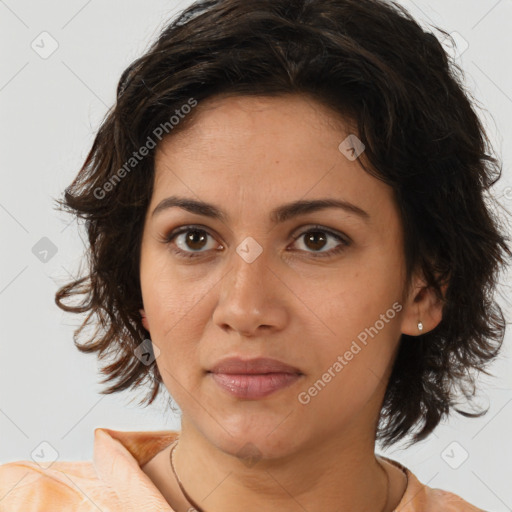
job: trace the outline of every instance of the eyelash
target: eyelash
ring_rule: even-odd
[[[321,226],[312,226],[296,236],[292,237],[294,242],[306,234],[312,232],[320,232],[329,235],[342,243],[335,248],[324,252],[314,252],[304,251],[310,254],[315,258],[324,258],[333,256],[338,254],[347,248],[351,243],[351,241]],[[189,225],[191,226],[184,226],[175,230],[164,237],[163,243],[170,245],[173,253],[180,257],[190,259],[199,257],[205,253],[200,251],[194,252],[184,251],[176,247],[172,242],[175,238],[181,234],[193,231],[201,232],[213,237],[207,230],[199,226]]]

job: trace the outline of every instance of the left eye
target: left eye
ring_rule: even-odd
[[[349,241],[340,235],[331,232],[320,227],[315,228],[311,228],[295,237],[294,238],[295,241],[302,239],[304,240],[304,245],[309,248],[314,250],[312,256],[319,257],[328,256],[339,252],[349,245]],[[329,245],[328,240],[330,239],[338,242],[338,244],[331,242],[331,246],[328,250],[320,251],[317,249],[323,249]]]
[[[172,233],[165,237],[164,243],[172,245],[172,251],[180,257],[192,258],[197,257],[206,252],[215,248],[215,243],[210,247],[208,247],[208,237],[214,240],[213,236],[203,229],[188,226],[180,229]],[[300,239],[304,239],[305,252],[308,252],[314,257],[327,257],[338,253],[350,245],[350,240],[346,237],[329,231],[321,227],[313,227],[293,237],[295,243]],[[319,250],[324,248],[327,247],[327,250]],[[329,245],[329,239],[331,239],[331,243]],[[175,239],[175,243],[171,244]],[[308,248],[314,251],[309,251]]]

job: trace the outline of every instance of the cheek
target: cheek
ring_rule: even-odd
[[[357,265],[334,272],[320,282],[303,280],[303,287],[296,289],[312,313],[311,318],[323,333],[323,337],[329,337],[341,348],[371,327],[385,315],[385,320],[391,320],[396,316],[392,306],[400,296],[394,277],[385,271],[385,266],[375,261],[365,261],[361,260]]]
[[[342,423],[364,408],[369,401],[376,397],[383,384],[393,356],[394,338],[394,327],[390,320],[376,335],[372,328],[362,332],[364,336],[339,336],[336,343],[321,344],[316,350],[321,354],[321,360],[310,375],[301,391],[305,393],[302,398],[302,404],[309,400],[313,410],[317,408],[319,416],[324,415],[327,410]]]
[[[209,293],[215,284],[214,279],[191,279],[189,274],[185,276],[181,275],[177,266],[172,266],[169,260],[162,262],[160,256],[153,266],[148,259],[148,266],[141,274],[141,284],[143,299],[152,341],[159,347],[161,355],[157,362],[158,366],[165,365],[165,369],[173,374],[197,366],[197,346],[204,334],[204,329],[211,315],[211,302],[209,302]]]
[[[191,279],[190,272],[188,274],[172,263],[170,255],[160,249],[159,251],[147,251],[147,257],[141,262],[141,288],[145,310],[151,327],[151,332],[155,335],[169,332],[182,318],[189,322],[195,318],[188,314],[200,307],[200,303],[208,289],[208,283],[201,279]]]
[[[318,329],[315,345],[316,361],[308,385],[317,382],[318,391],[325,385],[325,390],[321,391],[327,405],[330,400],[352,406],[368,399],[379,385],[389,366],[400,334],[399,325],[399,313],[402,307],[397,300],[398,291],[389,277],[378,279],[376,272],[372,281],[367,274],[354,272],[351,277],[334,279],[319,292],[309,293],[307,302],[321,320],[321,323],[314,319],[322,329],[322,335]]]

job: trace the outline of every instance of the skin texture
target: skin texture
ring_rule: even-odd
[[[422,320],[425,334],[441,321],[441,307],[417,275],[410,290],[403,289],[405,267],[401,223],[391,188],[364,171],[337,148],[351,132],[349,123],[308,97],[293,95],[278,97],[216,97],[198,105],[198,119],[184,131],[167,137],[156,150],[154,193],[146,216],[141,251],[140,274],[144,306],[142,322],[160,353],[156,361],[167,389],[182,411],[181,437],[174,456],[176,470],[187,492],[208,512],[244,510],[290,511],[317,510],[382,511],[386,496],[386,477],[374,454],[376,425],[386,385],[401,334],[419,335],[417,320]],[[273,357],[298,368],[305,374],[292,385],[259,400],[242,400],[225,393],[205,371],[225,356],[247,357]],[[272,224],[269,211],[291,201],[324,198],[346,200],[369,213],[368,221],[343,209],[329,208]],[[299,393],[306,391],[348,350],[361,332],[373,325],[389,310],[395,312],[353,358],[305,405],[298,400]],[[146,465],[144,469],[177,511],[189,509],[171,474],[167,448]],[[227,213],[224,222],[173,207],[152,216],[154,208],[171,194],[212,203]],[[392,493],[386,511],[397,505],[406,487],[403,474],[388,467]],[[205,239],[187,245],[187,232],[165,244],[165,237],[180,226],[206,230]],[[235,249],[249,236],[260,245],[262,253],[249,264]],[[255,447],[259,460],[248,467],[236,454],[249,442]],[[195,259],[179,258],[171,247],[198,254]],[[326,257],[314,257],[343,244],[343,251]],[[350,238],[346,246],[324,230]],[[328,238],[311,241],[312,231]],[[392,309],[394,302],[400,305],[400,312]]]

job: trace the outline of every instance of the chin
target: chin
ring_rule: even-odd
[[[304,443],[308,441],[304,435],[305,431],[285,420],[289,411],[285,414],[275,415],[273,414],[267,417],[262,413],[249,415],[250,417],[241,418],[240,414],[226,422],[219,418],[219,423],[213,422],[214,424],[208,426],[208,439],[219,449],[226,453],[245,461],[247,459],[247,466],[255,460],[266,459],[276,459],[288,456],[293,453]],[[301,432],[302,436],[297,435]]]

